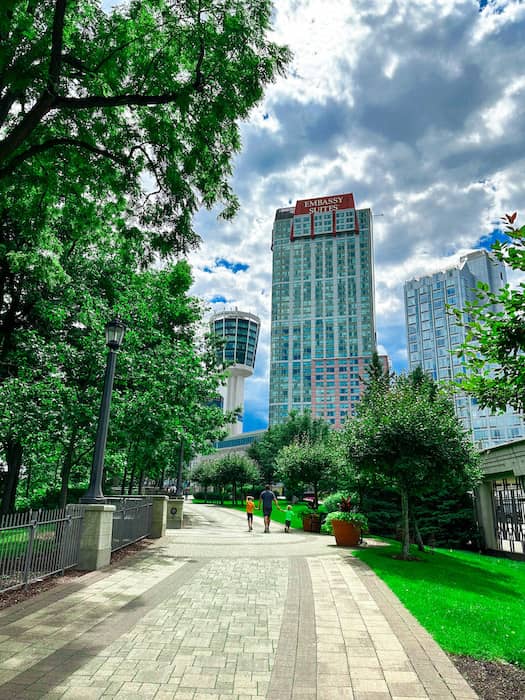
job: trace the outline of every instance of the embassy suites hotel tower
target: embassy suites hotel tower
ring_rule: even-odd
[[[282,423],[292,410],[310,410],[315,417],[322,417],[337,428],[342,424],[347,414],[352,413],[363,391],[362,383],[376,346],[372,241],[372,218],[370,209],[356,210],[352,193],[297,200],[295,207],[280,208],[276,212],[272,237],[273,265],[269,419],[270,425]]]

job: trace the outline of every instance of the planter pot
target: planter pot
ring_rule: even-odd
[[[321,516],[317,514],[304,514],[302,520],[303,518],[303,531],[320,533],[321,529]]]
[[[333,532],[338,546],[354,546],[358,545],[361,535],[361,529],[352,523],[346,521],[333,519],[331,522]]]

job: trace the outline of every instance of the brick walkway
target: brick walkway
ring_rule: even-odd
[[[244,514],[208,506],[186,505],[190,528],[174,531],[148,551],[124,561],[119,567],[86,575],[0,613],[0,700],[116,698],[154,698],[158,700],[381,700],[428,698],[435,700],[465,700],[477,698],[444,653],[384,585],[365,565],[334,546],[332,538],[299,532],[283,533],[280,525],[273,524],[271,534],[265,535],[257,518],[254,533],[246,532]]]

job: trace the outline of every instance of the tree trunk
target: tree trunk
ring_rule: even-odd
[[[413,516],[413,522],[415,539],[417,543],[419,551],[424,552],[425,550],[424,544],[418,527],[417,520],[415,516]]]
[[[410,542],[409,515],[409,501],[408,492],[402,488],[401,493],[402,519],[401,519],[403,535],[402,546],[402,560],[409,560]]]
[[[314,501],[313,506],[314,504],[314,509],[317,510],[318,508],[318,487],[316,483],[313,484],[314,494]]]
[[[128,466],[127,461],[126,463],[122,480],[121,487],[121,495],[125,495],[125,487],[127,478]]]
[[[19,441],[10,439],[5,445],[5,452],[7,467],[7,475],[5,479],[5,483],[0,510],[1,514],[6,514],[14,511],[16,494],[20,471],[22,463],[23,449]]]
[[[29,498],[32,474],[32,470],[31,461],[29,465],[28,464],[27,472],[25,488],[25,498]]]
[[[69,479],[73,462],[73,458],[77,434],[77,430],[75,427],[72,431],[67,447],[66,455],[65,455],[61,470],[61,487],[59,501],[59,508],[65,508],[67,501]]]
[[[59,460],[57,459],[55,462],[54,472],[53,479],[53,489],[55,489],[57,485],[57,481],[59,464]]]
[[[138,488],[138,494],[142,496],[143,490],[143,486],[144,482],[145,474],[144,470],[141,470],[139,475]]]
[[[131,470],[129,481],[128,494],[129,495],[131,495],[133,490],[134,481],[135,473],[135,467],[133,466]]]

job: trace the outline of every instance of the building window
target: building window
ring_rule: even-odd
[[[311,233],[311,219],[310,215],[303,215],[299,216],[294,216],[294,237],[309,236]]]
[[[355,230],[355,211],[350,209],[348,210],[336,211],[336,231],[348,231]]]
[[[326,213],[318,213],[314,214],[314,232],[317,234],[326,233],[330,233],[333,231],[333,227],[332,212]]]

